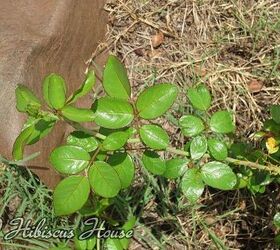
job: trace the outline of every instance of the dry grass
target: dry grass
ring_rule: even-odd
[[[181,93],[173,111],[167,115],[169,122],[163,125],[174,135],[177,131],[172,124],[176,124],[176,118],[186,112],[190,111],[190,106],[186,100],[185,91],[188,87],[203,82],[208,85],[214,97],[212,111],[219,109],[233,110],[236,115],[237,130],[240,137],[247,136],[261,127],[263,121],[267,114],[267,107],[272,104],[280,102],[280,4],[279,0],[262,0],[258,1],[248,0],[132,0],[108,0],[105,8],[109,15],[109,22],[106,42],[100,46],[121,58],[127,67],[135,95],[155,82],[171,82],[175,84],[181,89]],[[216,249],[211,238],[212,233],[223,240],[227,248],[234,249],[272,249],[273,229],[270,222],[274,211],[271,206],[276,204],[275,190],[271,189],[261,197],[264,201],[254,198],[246,192],[216,193],[207,191],[202,202],[207,208],[196,209],[190,214],[190,208],[183,209],[174,217],[179,233],[172,227],[161,236],[161,241],[167,249]],[[134,244],[135,249],[158,249],[157,240],[144,230],[152,231],[153,226],[157,226],[163,224],[155,209],[157,202],[156,201],[145,208],[151,221],[143,221],[148,227],[141,230],[140,234],[148,239],[144,245],[143,240]],[[155,38],[159,43],[155,46]],[[174,139],[182,141],[181,137]],[[213,223],[208,223],[209,217]]]
[[[279,72],[280,58],[280,5],[278,0],[248,1],[234,1],[214,0],[204,1],[174,0],[170,1],[162,0],[155,1],[145,0],[118,0],[108,2],[106,9],[109,13],[109,21],[106,46],[121,58],[127,66],[132,84],[136,93],[154,82],[172,82],[181,87],[183,93],[186,88],[202,81],[209,86],[214,96],[214,109],[218,107],[233,110],[236,114],[237,124],[241,135],[247,135],[259,129],[266,113],[266,106],[280,101],[280,76]],[[152,43],[153,36],[161,31],[164,35],[163,43],[157,48],[153,48]],[[186,103],[184,94],[177,104]],[[254,89],[254,83],[264,87]]]

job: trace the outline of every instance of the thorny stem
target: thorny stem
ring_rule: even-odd
[[[253,169],[269,171],[272,174],[276,175],[280,174],[280,167],[272,164],[264,165],[258,163],[245,160],[241,160],[228,157],[224,160],[227,162],[236,165],[240,165],[248,167]],[[103,140],[107,137],[93,130],[88,130],[90,129],[85,128],[78,123],[66,121],[74,128],[77,129],[92,135],[102,140]],[[166,148],[168,152],[183,156],[189,156],[189,153],[183,150],[181,150],[170,146]],[[141,140],[138,138],[132,138],[127,141],[127,143],[141,143]]]

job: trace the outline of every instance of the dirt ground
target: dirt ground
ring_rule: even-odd
[[[231,110],[235,113],[238,137],[250,141],[249,136],[260,128],[267,114],[268,105],[280,103],[280,2],[276,0],[247,1],[224,0],[111,0],[104,6],[109,15],[106,40],[93,55],[93,59],[101,50],[106,50],[122,59],[127,67],[135,95],[155,82],[172,82],[180,88],[180,95],[171,112],[166,117],[168,121],[162,125],[174,135],[174,141],[179,141],[179,147],[183,142],[183,138],[176,134],[176,120],[181,114],[192,111],[184,93],[188,87],[201,82],[205,83],[211,91],[214,100],[211,112],[219,108]],[[197,208],[183,207],[176,215],[169,211],[163,218],[156,209],[163,203],[155,200],[147,205],[142,220],[142,226],[136,230],[140,232],[131,249],[274,249],[273,240],[276,231],[271,222],[279,201],[278,186],[269,186],[264,194],[253,197],[248,191],[220,192],[208,189]]]

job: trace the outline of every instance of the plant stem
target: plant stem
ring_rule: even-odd
[[[224,160],[227,162],[236,165],[240,165],[248,167],[254,169],[263,170],[271,172],[271,174],[277,175],[279,174],[280,176],[280,167],[270,164],[266,165],[258,164],[258,163],[245,160],[241,160],[228,157]],[[83,131],[89,134],[91,134],[100,139],[103,140],[107,137],[95,131],[87,129],[82,126],[78,123],[75,123],[67,121],[70,125],[76,129]],[[189,153],[183,150],[181,150],[170,146],[166,148],[166,151],[179,155],[185,156],[189,156]],[[138,138],[132,138],[127,141],[127,143],[141,143],[141,140]],[[210,157],[209,155],[205,155],[205,156]]]

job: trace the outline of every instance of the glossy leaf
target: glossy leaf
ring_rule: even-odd
[[[107,97],[103,97],[98,100],[94,103],[92,108],[95,113],[96,116],[95,121],[97,125],[107,128],[112,129],[116,129],[124,127],[130,124],[132,121],[134,117],[133,113],[133,109],[132,107],[127,101],[115,98]]]
[[[166,162],[166,169],[163,175],[165,177],[169,179],[174,179],[180,177],[187,169],[187,165],[189,161],[188,159],[175,158],[167,161]]]
[[[194,138],[193,138],[190,145],[190,150],[191,158],[195,160],[199,159],[200,158],[206,153],[207,149],[207,138],[206,140],[205,136],[198,136]]]
[[[55,109],[60,109],[65,105],[66,97],[65,98],[66,92],[66,88],[64,79],[60,76],[53,73],[52,73],[44,79],[43,86],[43,95],[45,100],[49,106]]]
[[[232,116],[229,112],[225,111],[218,111],[212,115],[210,122],[210,127],[213,132],[222,133],[230,133],[234,131],[235,130],[235,126],[233,121]]]
[[[119,131],[118,132],[114,132],[108,135],[103,142],[103,144],[102,144],[104,149],[107,150],[113,151],[121,148],[125,145],[129,137],[129,135],[127,132]]]
[[[270,108],[270,112],[273,120],[278,124],[280,124],[280,105],[272,105]]]
[[[95,192],[99,195],[106,198],[110,198],[116,196],[120,190],[121,188],[121,184],[120,179],[117,172],[113,167],[106,163],[101,161],[96,161],[90,168],[88,173],[89,177],[90,184]]]
[[[62,115],[66,118],[71,121],[78,122],[90,122],[95,120],[95,113],[90,109],[81,108],[77,108],[73,106],[67,105],[68,106],[64,106],[61,110]]]
[[[26,143],[26,144],[31,145],[37,142],[49,134],[52,130],[56,122],[56,119],[52,117],[45,116],[45,117],[37,119],[31,118],[30,117],[28,121],[25,125],[26,128],[30,126],[33,126],[34,130],[33,128],[32,134],[29,137]]]
[[[21,160],[23,159],[24,147],[26,145],[29,138],[34,131],[34,126],[29,126],[29,127],[21,131],[21,132],[17,138],[16,139],[13,145],[12,153],[14,160]]]
[[[223,190],[230,190],[234,188],[237,182],[237,179],[235,174],[229,166],[223,163],[215,161],[207,163],[201,168],[202,177],[203,181],[208,185],[214,188],[220,189]]]
[[[103,86],[105,91],[109,96],[128,100],[129,99],[131,94],[131,90],[126,70],[122,63],[118,60],[118,58],[112,55],[111,54],[108,58],[107,63],[106,63],[103,75]]]
[[[86,132],[78,131],[73,131],[67,138],[67,144],[81,147],[87,151],[87,152],[91,152],[95,150],[98,146],[99,144],[97,140],[91,135],[84,133]]]
[[[108,164],[114,168],[118,174],[121,183],[121,187],[123,188],[126,188],[130,186],[134,178],[135,170],[135,169],[131,156],[125,153],[116,153],[109,157],[108,161]]]
[[[145,151],[142,156],[142,161],[145,168],[150,172],[156,175],[161,175],[165,172],[166,168],[166,164],[165,163],[156,152],[150,151]]]
[[[188,169],[185,173],[182,179],[181,186],[183,194],[185,195],[190,202],[194,203],[199,199],[202,194],[204,190],[204,184],[202,180],[201,174],[198,169],[194,168],[190,169]]]
[[[70,176],[61,181],[56,187],[54,191],[53,198],[55,213],[57,216],[68,215],[73,213],[77,211],[82,208],[82,207],[86,202],[88,198],[90,191],[90,186],[86,176]]]
[[[278,211],[273,218],[273,222],[276,227],[279,228],[280,228],[280,214]]]
[[[160,127],[156,125],[143,125],[140,129],[140,136],[142,141],[149,147],[153,149],[164,149],[168,146],[169,142],[169,137],[166,131],[164,130]]]
[[[19,112],[28,112],[28,110],[32,107],[39,109],[41,105],[40,100],[35,96],[33,92],[26,87],[22,85],[18,85],[15,91],[16,95],[16,107]]]
[[[211,103],[211,96],[208,90],[205,85],[200,85],[194,88],[189,88],[187,92],[187,96],[194,108],[204,111],[205,111],[210,107]]]
[[[75,91],[68,99],[67,104],[70,104],[76,102],[80,97],[84,96],[89,93],[92,89],[96,82],[95,74],[92,70],[87,73],[86,78],[82,85],[81,84],[80,88]]]
[[[172,105],[177,97],[178,91],[177,87],[174,85],[166,83],[162,83],[164,84],[158,84],[148,88],[143,91],[139,96],[137,100],[136,105],[140,117],[148,120],[157,118],[158,117],[164,114]]]
[[[54,149],[50,156],[50,161],[53,167],[59,172],[63,174],[75,174],[80,172],[84,170],[88,165],[90,160],[90,156],[86,150],[80,147],[76,146],[68,145],[64,145],[66,146],[61,146]]]
[[[214,158],[219,161],[222,161],[226,159],[228,155],[228,152],[227,147],[224,143],[219,141],[220,140],[214,139],[209,139],[208,142],[208,146],[210,153],[213,157]]]
[[[179,124],[182,130],[182,133],[186,136],[190,137],[195,136],[201,133],[205,128],[202,120],[198,117],[191,115],[184,115],[186,116],[182,116],[179,121]]]

